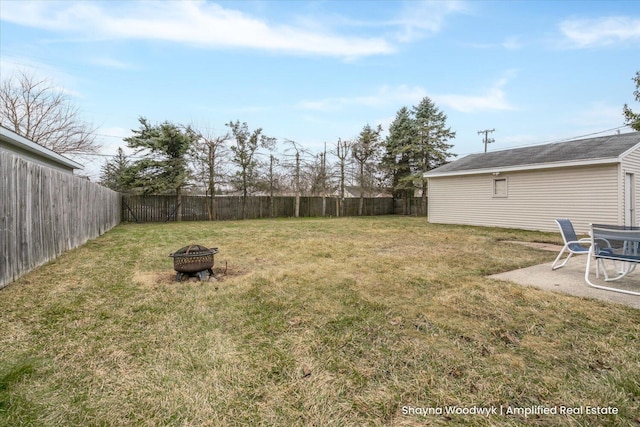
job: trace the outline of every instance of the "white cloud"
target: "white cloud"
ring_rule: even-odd
[[[518,37],[514,36],[505,38],[503,41],[496,43],[467,43],[466,45],[474,48],[481,49],[496,49],[517,50],[522,48],[523,44]]]
[[[508,70],[503,77],[498,80],[494,86],[488,89],[483,93],[479,95],[469,95],[451,94],[433,95],[434,101],[438,104],[449,107],[457,111],[464,112],[490,111],[493,110],[514,110],[515,108],[506,99],[505,92],[503,88],[508,82],[511,77],[515,74],[515,70]]]
[[[501,46],[506,49],[509,50],[517,50],[521,48],[522,48],[523,44],[521,42],[518,37],[513,36],[507,38],[502,42]]]
[[[132,69],[136,67],[131,64],[108,57],[95,57],[90,59],[90,63],[97,66],[116,69]]]
[[[378,37],[361,37],[343,36],[297,26],[283,25],[274,25],[241,12],[200,0],[193,1],[88,3],[84,2],[3,2],[2,20],[27,26],[80,35],[86,39],[121,39],[160,40],[197,45],[210,48],[237,47],[261,49],[298,54],[309,54],[350,58],[390,53],[395,49],[385,40]]]
[[[82,94],[73,88],[77,86],[77,78],[70,74],[58,68],[47,63],[36,61],[30,58],[7,55],[2,55],[0,58],[0,70],[2,70],[1,76],[3,79],[17,77],[21,72],[37,81],[47,81],[51,86],[53,90],[61,92],[71,97],[81,98]]]
[[[439,32],[443,28],[446,19],[449,15],[466,11],[466,7],[465,3],[461,1],[453,0],[449,1],[408,1],[404,3],[403,10],[397,19],[391,21],[389,24],[399,26],[400,30],[396,34],[396,38],[402,42],[410,42],[422,38],[426,34],[431,34]]]
[[[624,124],[623,110],[621,105],[611,105],[601,102],[593,102],[584,109],[579,111],[572,115],[570,122],[571,123],[583,126],[590,129],[597,128],[597,129],[608,128],[612,128],[620,126]]]
[[[419,102],[426,94],[423,88],[401,85],[396,87],[388,86],[383,86],[378,88],[373,94],[353,97],[331,97],[318,100],[303,101],[298,104],[298,108],[305,110],[326,111],[339,111],[347,107],[357,106],[370,107],[385,107],[389,106],[410,104]]]
[[[573,47],[584,48],[598,46],[603,46],[621,42],[633,42],[640,43],[640,18],[636,18],[620,16],[621,17],[608,17],[596,19],[570,19],[565,21],[560,24],[560,30],[566,38],[566,41]]]
[[[134,150],[129,149],[123,139],[127,137],[131,136],[131,130],[119,127],[104,127],[106,128],[101,128],[97,131],[97,135],[100,140],[101,148],[100,153],[107,155],[115,155],[119,147],[123,148],[127,155],[133,154]]]
[[[508,102],[503,88],[515,71],[510,70],[492,86],[480,95],[450,94],[428,94],[425,89],[417,86],[412,87],[404,85],[396,86],[383,86],[379,88],[371,95],[348,97],[332,97],[315,100],[308,100],[300,102],[297,107],[303,110],[321,111],[325,112],[340,111],[349,107],[355,107],[384,108],[416,105],[427,95],[440,107],[447,107],[460,112],[470,112],[500,110],[512,110],[516,109]]]
[[[447,106],[457,111],[464,112],[470,112],[494,110],[510,110],[514,108],[505,100],[503,89],[493,87],[485,93],[481,95],[458,95],[454,94],[444,95],[437,95],[433,97],[436,103],[440,105]]]

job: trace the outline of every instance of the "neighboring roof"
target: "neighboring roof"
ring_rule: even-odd
[[[438,176],[472,174],[487,170],[491,172],[501,171],[534,169],[569,166],[587,165],[605,163],[615,163],[620,162],[623,156],[640,144],[640,131],[622,134],[576,140],[497,151],[477,154],[472,154],[425,173],[425,177]]]
[[[27,159],[37,161],[41,158],[41,163],[43,162],[48,165],[55,165],[66,170],[82,169],[83,165],[69,159],[30,140],[0,125],[0,150],[4,143],[14,148],[17,153],[26,154]]]
[[[386,197],[392,195],[388,191],[377,189],[366,189],[365,188],[363,192],[361,186],[351,186],[347,185],[345,188],[345,197],[360,197],[361,193],[363,193],[365,197]],[[339,194],[339,189],[338,189],[336,194]]]

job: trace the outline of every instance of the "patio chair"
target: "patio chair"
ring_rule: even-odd
[[[557,219],[555,220],[559,227],[564,242],[564,246],[553,263],[552,266],[552,270],[558,269],[564,266],[574,254],[588,254],[591,244],[591,238],[586,238],[578,239],[572,223],[569,219]],[[558,264],[566,250],[568,251],[568,255],[561,264]]]

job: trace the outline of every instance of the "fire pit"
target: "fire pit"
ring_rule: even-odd
[[[183,277],[197,276],[202,281],[207,280],[214,275],[212,268],[214,264],[214,255],[218,252],[218,248],[209,248],[196,244],[184,247],[173,253],[169,254],[169,257],[173,257],[174,268],[176,272],[176,281],[180,282]]]

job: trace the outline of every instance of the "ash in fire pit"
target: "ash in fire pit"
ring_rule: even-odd
[[[197,276],[202,281],[207,280],[214,275],[213,271],[214,259],[214,255],[218,252],[218,248],[209,248],[196,244],[184,247],[173,253],[169,254],[169,257],[173,257],[174,267],[176,271],[176,281],[180,282],[183,277]]]

